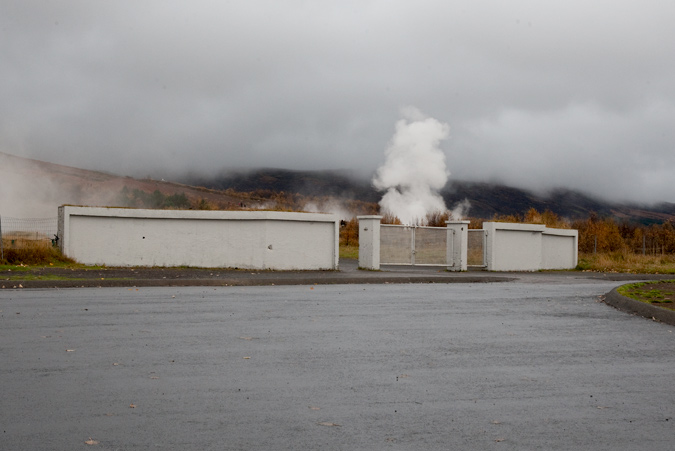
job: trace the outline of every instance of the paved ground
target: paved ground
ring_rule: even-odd
[[[675,432],[675,395],[672,388],[675,360],[673,327],[620,312],[597,300],[620,283],[577,273],[512,274],[508,283],[335,285],[231,287],[96,288],[0,290],[0,450],[151,449],[219,449],[470,450],[586,449],[601,450],[670,450]]]

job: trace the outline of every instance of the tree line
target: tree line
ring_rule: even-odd
[[[502,217],[494,217],[495,221],[544,224],[549,227],[558,228],[569,228],[579,230],[579,252],[586,253],[627,252],[642,253],[647,255],[670,254],[675,253],[675,224],[670,219],[658,224],[644,225],[635,223],[619,222],[613,217],[602,217],[595,213],[591,213],[587,218],[568,221],[549,211],[540,214],[536,209],[531,209],[520,218],[516,216]]]

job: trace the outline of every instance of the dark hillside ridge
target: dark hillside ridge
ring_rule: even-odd
[[[538,193],[494,183],[451,180],[441,192],[446,204],[450,208],[467,198],[471,205],[468,216],[491,220],[496,215],[521,215],[534,208],[541,212],[549,210],[560,216],[571,220],[587,218],[590,214],[594,213],[602,217],[610,216],[620,221],[643,224],[660,223],[667,220],[675,221],[675,204],[665,203],[654,205],[644,205],[610,202],[576,191],[563,188]],[[181,181],[188,184],[223,190],[230,188],[236,191],[249,192],[259,190],[267,190],[275,192],[297,193],[308,196],[330,196],[346,199],[355,199],[367,202],[378,202],[383,194],[375,190],[370,181],[355,177],[346,171],[298,171],[279,169],[260,169],[246,172],[225,172],[214,177],[192,176],[184,177]]]
[[[601,216],[611,216],[614,205],[574,191],[562,189],[558,189],[547,192],[537,193],[517,188],[496,184],[476,182],[453,181],[442,192],[446,205],[451,206],[467,198],[471,204],[469,215],[482,218],[491,218],[497,215],[519,215],[524,213],[532,207],[541,212],[549,210],[563,217],[571,219],[586,218],[592,211]]]
[[[382,196],[372,186],[369,180],[363,180],[351,175],[348,171],[297,171],[282,169],[260,169],[244,172],[224,172],[219,175],[211,177],[205,177],[197,175],[189,175],[180,180],[186,184],[221,190],[231,189],[240,192],[250,192],[258,190],[266,190],[275,192],[296,193],[308,196],[330,196],[348,199],[356,199],[367,202],[378,202]]]

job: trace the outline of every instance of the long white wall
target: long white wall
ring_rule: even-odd
[[[338,268],[339,250],[339,220],[335,215],[264,211],[211,211],[155,210],[64,206],[59,208],[59,244],[63,253],[83,264],[117,266],[173,266],[218,267],[283,270],[326,270]]]
[[[571,269],[577,266],[578,231],[567,229],[552,229],[542,225],[490,222],[484,222],[483,229],[487,231],[487,269],[493,271],[534,271],[542,269]]]

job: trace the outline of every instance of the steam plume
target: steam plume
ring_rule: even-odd
[[[446,206],[438,191],[444,187],[450,174],[446,167],[445,156],[439,146],[440,142],[449,136],[449,126],[423,114],[413,106],[402,109],[403,118],[396,123],[396,131],[385,153],[386,159],[384,165],[377,170],[373,180],[374,187],[380,191],[386,191],[379,203],[383,211],[393,214],[406,224],[424,221],[428,213],[446,210]]]
[[[454,220],[461,220],[465,218],[468,214],[468,212],[471,207],[470,201],[466,198],[462,201],[457,203],[451,211],[449,215],[449,219]]]

